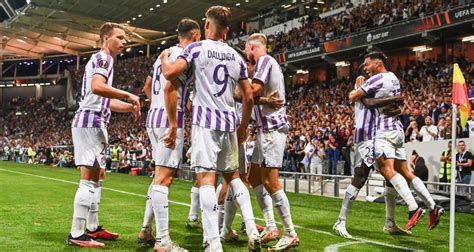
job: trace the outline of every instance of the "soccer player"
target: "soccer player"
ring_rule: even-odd
[[[103,243],[97,242],[91,238],[114,239],[118,236],[105,230],[96,224],[96,230],[88,230],[84,232],[85,225],[89,212],[97,211],[100,191],[98,191],[101,168],[105,170],[106,158],[105,153],[108,146],[107,126],[109,122],[111,111],[118,112],[132,112],[137,121],[140,117],[140,103],[138,97],[130,93],[112,87],[113,77],[113,62],[115,57],[122,52],[126,41],[126,36],[123,26],[113,23],[105,23],[100,29],[100,38],[103,46],[98,53],[92,55],[85,69],[81,93],[82,99],[72,123],[72,135],[75,152],[75,162],[81,172],[81,180],[74,199],[74,210],[71,231],[67,240],[67,244],[85,247],[105,247]],[[127,99],[130,103],[124,102],[118,99]]]
[[[381,107],[391,104],[395,105],[395,111],[389,111],[396,115],[399,111],[397,103],[403,101],[402,95],[382,98],[371,98],[365,97],[360,100],[355,102],[355,139],[356,147],[354,177],[351,183],[348,187],[345,194],[338,219],[333,228],[334,232],[339,235],[346,238],[353,238],[347,231],[345,225],[348,212],[352,205],[352,201],[356,199],[360,190],[364,185],[368,177],[370,172],[376,164],[374,154],[373,140],[375,137],[375,113],[374,108]],[[395,223],[395,217],[394,217],[397,193],[388,181],[384,194],[386,205],[387,214],[386,223],[384,227],[384,231],[391,234],[410,234],[411,232],[399,228]],[[357,89],[364,83],[364,78],[358,78],[354,88]],[[361,64],[358,71],[360,76],[364,76],[364,65]]]
[[[221,187],[220,195],[218,197],[218,205],[223,209],[223,213],[219,212],[219,225],[222,225],[221,234],[221,239],[225,241],[238,239],[238,236],[235,231],[231,229],[231,226],[236,213],[236,204],[234,204],[234,198],[232,194],[228,192],[226,183],[224,182]],[[241,180],[248,186],[249,185],[248,178],[247,160],[246,159],[244,146],[240,144],[238,151],[239,172]],[[280,108],[284,105],[282,99],[278,97],[277,91],[273,91],[265,97],[256,97],[255,104],[258,105],[263,104],[272,106],[276,108]],[[238,88],[234,88],[234,98],[237,102],[235,105],[237,117],[237,124],[239,124],[242,116],[242,107],[241,103],[242,99]],[[239,48],[235,47],[234,48],[247,63],[247,68],[249,76],[254,76],[255,65],[248,61],[246,53]],[[264,228],[258,225],[256,225],[258,231],[263,233]],[[241,230],[245,231],[245,223],[243,223]],[[255,117],[253,113],[251,117]],[[273,218],[273,210],[271,215]],[[260,199],[261,197],[256,198]]]
[[[245,63],[238,53],[223,41],[229,30],[231,15],[229,8],[219,6],[213,6],[206,11],[205,34],[206,40],[188,45],[176,61],[171,65],[168,60],[169,49],[161,54],[163,75],[169,80],[173,80],[190,67],[194,67],[196,92],[193,102],[191,166],[196,169],[199,186],[200,204],[202,211],[202,224],[208,245],[205,250],[214,251],[223,251],[219,235],[217,215],[217,198],[209,195],[215,195],[216,170],[221,173],[235,196],[235,201],[241,210],[247,230],[249,250],[256,250],[260,248],[260,241],[256,227],[248,190],[236,171],[237,159],[237,145],[242,143],[246,137],[253,101],[251,86],[247,78],[247,71]],[[242,91],[243,97],[243,109],[241,123],[236,132],[236,121],[232,85],[237,82]],[[167,110],[170,124],[170,130],[165,141],[170,144],[175,143],[176,129],[175,115]],[[167,102],[167,109],[176,109]]]
[[[184,139],[185,105],[186,99],[185,94],[187,87],[192,81],[192,73],[190,69],[187,73],[181,74],[178,78],[169,83],[162,74],[160,57],[154,62],[154,72],[152,84],[145,87],[148,93],[151,91],[151,104],[146,123],[148,133],[153,149],[153,157],[156,166],[155,171],[155,175],[151,192],[151,200],[155,218],[157,235],[154,249],[158,251],[186,251],[171,241],[168,228],[169,221],[168,202],[168,191],[174,176],[181,162],[183,149]],[[184,18],[178,24],[178,33],[179,45],[170,48],[171,52],[168,60],[173,63],[186,46],[192,43],[200,40],[200,28],[198,23],[192,19]],[[167,131],[172,127],[176,127],[174,134],[175,142],[170,145],[167,141]],[[170,111],[166,106],[172,106],[175,108],[171,112],[175,114],[176,122],[172,119],[168,120],[168,113]]]
[[[261,176],[260,184],[262,184],[271,197],[285,230],[278,243],[268,249],[274,251],[286,250],[299,244],[299,240],[292,221],[289,201],[279,181],[279,170],[282,166],[284,152],[289,126],[286,113],[286,106],[279,109],[266,105],[257,106],[256,117],[257,123],[260,127],[257,133],[257,139],[252,162],[259,166],[252,166],[251,170],[258,170]],[[249,36],[246,45],[246,51],[248,59],[256,65],[255,74],[252,81],[252,91],[255,96],[264,96],[276,89],[278,93],[278,97],[285,98],[285,88],[283,75],[280,66],[274,58],[267,54],[266,44],[267,40],[264,34],[257,33]],[[253,184],[254,188],[258,187]]]
[[[441,207],[435,205],[434,201],[423,183],[419,178],[408,172],[406,161],[406,154],[403,146],[404,140],[404,135],[403,128],[398,118],[384,112],[382,108],[375,110],[376,124],[376,130],[374,144],[374,152],[379,165],[381,174],[393,185],[395,189],[408,205],[409,217],[405,230],[409,230],[415,226],[424,212],[423,208],[419,207],[409,189],[407,182],[412,183],[414,189],[430,210],[430,216],[429,229],[433,229],[439,222],[440,218],[444,211]],[[400,84],[394,73],[390,72],[386,69],[386,57],[383,53],[377,52],[371,52],[365,56],[364,69],[371,76],[359,89],[352,91],[349,95],[349,100],[356,101],[367,95],[374,94],[375,98],[395,96],[401,94]],[[405,177],[400,175],[401,172]]]

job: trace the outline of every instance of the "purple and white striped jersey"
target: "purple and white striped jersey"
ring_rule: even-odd
[[[365,106],[361,101],[355,101],[355,111],[354,109],[355,116],[355,144],[365,141],[373,140],[375,136],[375,113],[374,109],[370,109]],[[355,86],[355,89],[358,89],[360,87]]]
[[[368,94],[374,94],[374,98],[381,98],[395,96],[401,94],[400,82],[396,76],[393,72],[387,72],[375,75],[368,79],[361,87],[364,92]],[[397,117],[391,116],[386,115],[382,113],[384,107],[374,109],[376,120],[376,129],[379,130],[386,131],[399,130],[403,131],[403,127],[401,123]]]
[[[189,66],[194,66],[195,82],[195,88],[196,92],[193,101],[192,124],[196,125],[209,129],[219,131],[232,132],[236,130],[237,117],[235,111],[235,102],[233,96],[233,88],[238,80],[247,78],[247,68],[245,63],[241,56],[232,48],[225,43],[208,39],[188,45],[180,56],[187,61]]]
[[[161,66],[161,61],[158,56],[153,66],[152,87],[152,96],[150,108],[148,112],[146,123],[146,128],[168,128],[169,126],[168,118],[165,107],[164,89],[166,85],[167,81],[162,73]],[[192,81],[192,71],[188,70],[177,78],[181,83],[181,85],[177,92],[178,103],[177,112],[177,118],[178,128],[183,128],[185,120],[185,103],[186,101],[185,96],[186,88]],[[174,46],[170,55],[169,58],[170,63],[173,63],[182,52],[184,48]]]
[[[276,60],[268,54],[259,58],[256,64],[255,73],[253,80],[257,80],[263,83],[263,91],[261,95],[262,97],[266,96],[273,91],[277,90],[279,97],[282,98],[286,104],[284,79],[281,68]],[[284,106],[276,111],[272,106],[264,105],[257,105],[256,114],[257,125],[261,126],[262,132],[267,132],[278,129],[285,125],[289,125],[286,113],[286,107]]]
[[[91,87],[93,75],[98,74],[106,78],[108,86],[112,86],[113,78],[113,60],[112,56],[107,54],[103,51],[99,51],[98,53],[93,54],[86,65],[83,77],[81,92],[81,99],[79,107],[72,122],[72,128],[107,128],[110,119],[111,113],[109,106],[110,104],[110,98],[107,98],[94,94]]]

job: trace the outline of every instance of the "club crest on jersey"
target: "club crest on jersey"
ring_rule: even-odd
[[[373,164],[375,160],[372,158],[369,157],[366,159],[368,164]]]
[[[107,161],[105,156],[102,156],[101,159],[101,164],[104,165],[106,164],[106,160]]]
[[[106,69],[109,67],[109,63],[105,60],[101,60],[98,65],[98,67]]]

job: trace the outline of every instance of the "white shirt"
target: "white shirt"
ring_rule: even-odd
[[[434,133],[432,134],[438,135],[438,129],[436,126],[432,125],[429,126],[429,127],[425,125],[425,126],[422,127],[420,131],[420,135],[422,136],[422,142],[427,142],[435,140],[435,138],[428,132]]]

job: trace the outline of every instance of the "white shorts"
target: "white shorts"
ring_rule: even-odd
[[[375,156],[377,159],[383,156],[389,159],[406,160],[406,156],[405,149],[403,146],[404,140],[404,132],[401,130],[389,130],[391,131],[383,130],[379,130],[376,132],[375,143],[374,141]]]
[[[271,131],[267,133],[257,133],[257,137],[253,156],[252,157],[252,163],[259,165],[263,167],[274,168],[281,168],[283,164],[284,151],[285,149],[287,139],[288,127],[284,126],[276,130]]]
[[[216,172],[214,171],[223,172],[235,172],[238,168],[238,156],[237,137],[236,132],[229,132],[217,131],[194,125],[192,127],[192,139],[191,162],[191,167],[196,169],[196,172]]]
[[[246,174],[248,173],[247,166],[247,158],[245,154],[244,144],[243,146],[243,144],[238,147],[238,157],[239,167],[238,165],[239,173],[242,174]]]
[[[322,163],[312,162],[311,161],[309,168],[310,166],[310,173],[315,174],[322,174],[323,167]]]
[[[367,167],[370,167],[376,165],[377,161],[376,163],[374,152],[374,140],[366,140],[368,141],[363,141],[356,144],[355,151],[355,156],[354,167],[361,167],[363,162],[365,163]]]
[[[177,129],[177,134],[175,146],[173,149],[165,147],[164,140],[167,134],[167,128],[147,128],[148,135],[150,139],[152,146],[152,156],[156,166],[172,168],[178,169],[181,163],[183,155],[184,135],[184,129]]]
[[[106,167],[108,143],[108,134],[106,128],[72,128],[72,136],[74,148],[74,157],[76,166],[82,166],[93,167],[98,164],[100,168],[105,169]]]

